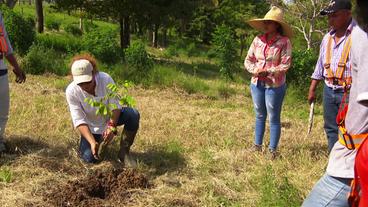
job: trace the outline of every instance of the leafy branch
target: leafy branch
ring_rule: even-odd
[[[100,100],[96,100],[92,98],[85,98],[84,102],[88,103],[91,106],[97,108],[96,113],[96,115],[106,116],[107,117],[111,117],[112,115],[112,111],[118,108],[118,106],[114,103],[109,103],[108,100],[115,99],[119,100],[119,104],[122,106],[133,107],[136,105],[136,101],[133,97],[129,95],[129,89],[134,85],[130,82],[126,80],[122,86],[122,88],[120,91],[117,85],[111,83],[106,86],[107,90],[107,94],[101,99]]]

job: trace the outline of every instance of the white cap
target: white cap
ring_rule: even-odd
[[[84,59],[80,59],[82,60],[78,60],[74,61],[71,67],[71,70],[74,82],[77,84],[85,82],[88,82],[92,80],[93,76],[92,71],[93,73],[93,67],[91,63],[88,60]]]

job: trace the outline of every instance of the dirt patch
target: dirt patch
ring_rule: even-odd
[[[127,202],[134,191],[133,189],[143,189],[148,187],[148,181],[145,176],[132,169],[124,169],[119,171],[115,170],[108,172],[103,172],[99,170],[79,180],[70,181],[65,185],[55,188],[45,196],[45,200],[56,206],[87,206],[91,207],[96,206],[119,206]]]

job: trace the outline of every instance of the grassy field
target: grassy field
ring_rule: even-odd
[[[134,194],[129,206],[299,206],[315,182],[323,173],[327,161],[326,142],[322,127],[322,118],[318,108],[313,133],[307,138],[306,131],[308,106],[304,104],[292,104],[287,99],[284,106],[282,136],[280,146],[280,157],[272,162],[266,154],[251,152],[254,116],[248,87],[238,85],[240,92],[226,100],[222,99],[214,100],[198,95],[189,95],[184,91],[174,88],[160,89],[134,88],[131,93],[137,100],[137,107],[141,113],[141,127],[133,149],[139,161],[139,171],[147,175],[153,187]],[[76,155],[78,135],[72,128],[64,93],[65,86],[71,79],[67,77],[41,76],[28,76],[27,84],[21,85],[11,82],[11,107],[10,118],[6,132],[7,140],[13,151],[9,154],[4,154],[0,160],[0,206],[49,206],[44,200],[44,196],[51,186],[61,185],[67,181],[77,179],[86,174],[90,168],[103,168],[110,163],[106,161],[96,166],[87,166],[81,163]]]
[[[148,78],[142,80],[130,91],[137,101],[137,107],[141,114],[141,126],[133,147],[134,155],[138,160],[138,171],[147,175],[151,188],[134,190],[127,206],[231,206],[258,207],[280,207],[299,206],[314,184],[324,172],[327,161],[327,142],[323,130],[322,106],[317,104],[314,128],[310,135],[306,136],[309,108],[299,87],[289,86],[283,109],[282,120],[282,135],[280,143],[280,156],[275,160],[271,161],[267,153],[251,153],[254,133],[254,113],[249,88],[249,77],[238,73],[232,83],[220,78],[216,59],[206,57],[207,48],[199,48],[197,56],[189,56],[189,50],[178,47],[175,56],[167,56],[165,49],[147,47],[148,52],[154,57],[154,66]],[[0,158],[0,207],[27,206],[52,206],[44,199],[53,187],[62,185],[71,180],[78,180],[87,175],[93,170],[109,168],[114,164],[113,155],[117,150],[117,141],[111,148],[110,159],[95,166],[87,165],[81,162],[77,155],[79,136],[72,126],[64,91],[72,78],[52,75],[28,75],[26,84],[20,85],[14,83],[14,77],[11,73],[11,107],[9,120],[5,136],[11,151]],[[46,35],[50,34],[50,38],[68,38],[72,41],[78,38],[69,36],[62,30],[63,25],[78,24],[78,17],[53,12],[49,7],[45,7],[45,19],[51,18],[62,22],[60,32],[46,30]],[[118,83],[129,73],[126,65],[119,63],[110,65],[99,62],[100,69],[111,74]],[[25,5],[15,7],[17,12],[27,16],[34,16],[34,9]],[[117,25],[100,21],[94,21],[99,27],[116,29]],[[266,146],[269,141],[269,132],[265,136]],[[63,58],[67,59],[74,54],[64,54]],[[105,206],[114,205],[107,202]]]

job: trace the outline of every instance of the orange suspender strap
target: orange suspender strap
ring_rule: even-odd
[[[347,60],[348,59],[351,47],[352,39],[351,41],[351,36],[350,34],[346,42],[345,43],[342,54],[339,61],[337,70],[336,71],[336,78],[341,79],[343,78],[343,74],[345,70],[346,66]]]
[[[333,39],[331,35],[329,35],[329,37],[326,49],[326,57],[324,67],[327,72],[327,78],[334,78],[334,75],[331,68],[331,47]]]
[[[3,26],[0,25],[0,47],[1,53],[7,53],[8,51],[8,47],[7,42],[5,38],[4,29],[3,31]]]

